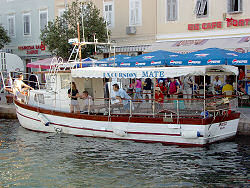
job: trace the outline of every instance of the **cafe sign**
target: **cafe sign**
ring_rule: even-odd
[[[22,51],[26,51],[26,54],[30,55],[33,54],[39,54],[39,51],[45,51],[46,49],[45,45],[44,45],[42,41],[41,44],[36,45],[22,46],[18,46],[18,50]]]
[[[249,26],[250,24],[250,18],[244,19],[239,19],[239,20],[231,18],[226,18],[226,23],[225,23],[221,21],[214,22],[202,23],[192,24],[188,24],[188,30],[192,31],[195,30],[210,30],[218,28],[218,29],[223,28],[223,26],[228,28],[233,27],[238,27]],[[225,25],[227,26],[224,26]]]

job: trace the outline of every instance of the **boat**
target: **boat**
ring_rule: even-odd
[[[227,65],[205,66],[163,67],[131,67],[127,68],[115,67],[98,67],[96,66],[83,68],[75,66],[71,69],[65,70],[51,66],[53,70],[44,73],[46,80],[46,85],[35,90],[30,90],[23,100],[15,96],[14,100],[17,116],[21,126],[29,130],[47,133],[62,133],[85,137],[95,137],[119,140],[127,140],[140,142],[170,144],[174,144],[188,146],[205,146],[209,144],[231,138],[236,135],[240,114],[237,110],[238,99],[236,97],[212,96],[208,97],[205,93],[197,98],[193,98],[189,104],[185,101],[191,99],[165,99],[163,103],[159,105],[155,100],[149,101],[145,99],[137,100],[132,99],[128,101],[129,105],[128,111],[124,111],[124,106],[116,101],[112,95],[108,98],[104,98],[104,92],[105,78],[110,80],[106,83],[111,94],[112,86],[116,82],[122,87],[122,80],[126,79],[141,78],[151,78],[154,82],[157,78],[176,77],[189,75],[196,76],[203,76],[205,81],[205,75],[238,75],[238,68]],[[92,102],[79,113],[71,113],[69,108],[71,100],[68,95],[69,84],[74,81],[80,93],[87,89],[92,96]],[[81,99],[78,100],[81,108]]]
[[[38,72],[41,76],[36,75],[36,81],[37,89],[22,93],[15,92],[15,87],[12,87],[17,116],[21,126],[29,130],[47,133],[62,133],[85,137],[95,137],[119,140],[127,140],[141,142],[171,144],[190,146],[204,146],[219,141],[231,138],[236,135],[240,114],[237,110],[238,98],[231,95],[227,96],[207,96],[205,92],[201,95],[192,99],[172,98],[165,99],[162,103],[153,99],[126,99],[118,101],[112,87],[115,83],[121,88],[125,87],[124,81],[139,78],[150,78],[154,83],[152,95],[155,97],[156,79],[161,78],[169,78],[185,76],[203,76],[205,82],[205,76],[218,75],[234,75],[237,83],[238,68],[227,65],[188,66],[172,67],[143,67],[139,66],[135,67],[116,67],[116,62],[107,64],[107,66],[100,66],[95,62],[93,66],[83,67],[81,57],[81,47],[85,45],[95,45],[95,50],[97,45],[109,45],[111,50],[111,45],[107,29],[108,43],[99,43],[95,38],[93,42],[80,41],[79,23],[78,26],[78,38],[69,40],[69,43],[74,45],[71,55],[65,64],[62,59],[54,59],[50,66],[50,70],[46,72]],[[77,99],[81,107],[79,112],[73,113],[70,110],[71,100],[68,95],[68,91],[72,82],[75,82],[80,94],[84,91],[88,91],[92,98],[88,98],[87,105],[83,106],[82,99]],[[45,77],[45,84],[39,82],[40,77]],[[204,83],[204,92],[206,90]],[[109,94],[108,98],[106,90]]]

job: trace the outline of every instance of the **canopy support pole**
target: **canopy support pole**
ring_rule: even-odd
[[[113,67],[115,67],[116,54],[115,50],[116,51],[115,46],[114,45],[114,62]]]
[[[204,120],[206,117],[206,112],[205,114],[206,110],[205,108],[206,106],[206,101],[205,103],[206,97],[206,89],[205,84],[206,86],[205,81],[206,81],[205,78],[206,75],[204,75]]]
[[[110,89],[108,99],[108,106],[109,104],[108,113],[109,118],[111,114],[111,97],[110,99],[111,95],[111,90],[112,90],[111,86],[111,82],[109,79]]]
[[[155,117],[155,94],[156,82],[156,78],[154,78],[153,81],[154,86],[153,89],[153,104],[152,109],[153,113],[153,117]]]
[[[194,83],[195,78],[193,79],[192,77],[192,97],[193,99],[195,92],[194,94],[194,89],[195,81]],[[191,100],[191,102],[192,102],[192,101]]]
[[[236,105],[238,109],[238,91],[237,93],[238,89],[238,82],[237,75],[235,75],[236,79],[236,84],[235,89],[236,93],[235,91],[236,99],[237,99],[236,104]]]

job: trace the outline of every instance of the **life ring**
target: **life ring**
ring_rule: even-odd
[[[21,94],[25,96],[28,96],[28,91],[22,91]]]

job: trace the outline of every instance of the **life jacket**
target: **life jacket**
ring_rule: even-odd
[[[169,93],[172,94],[176,93],[177,89],[176,85],[176,81],[172,82],[170,82],[169,87]]]

